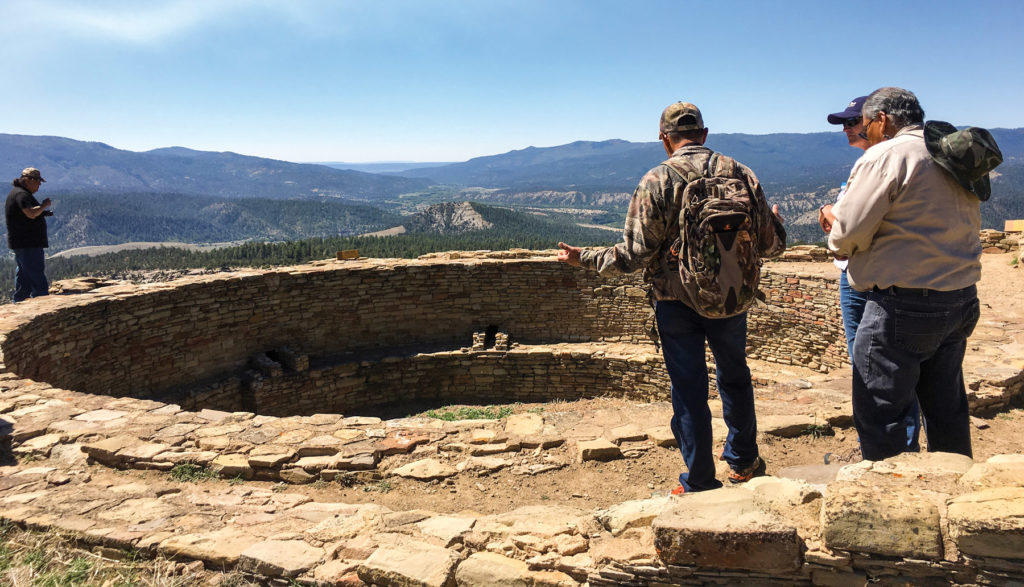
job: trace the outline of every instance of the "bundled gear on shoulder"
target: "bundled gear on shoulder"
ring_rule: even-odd
[[[678,270],[682,289],[676,293],[679,299],[706,318],[726,318],[743,313],[754,303],[758,293],[762,252],[757,249],[761,218],[758,201],[736,160],[716,152],[711,155],[703,169],[698,168],[693,159],[688,157],[673,157],[663,163],[682,177],[687,182],[681,197],[679,217],[679,236],[670,246],[663,258],[667,271]]]
[[[1003,156],[993,136],[986,128],[970,127],[960,130],[948,122],[940,121],[927,121],[924,125],[925,142],[931,158],[944,169],[965,189],[971,192],[981,201],[987,201],[991,195],[990,172],[1003,162]]]

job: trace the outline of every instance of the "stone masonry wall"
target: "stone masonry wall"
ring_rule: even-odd
[[[772,264],[762,277],[761,289],[765,293],[767,304],[750,311],[748,321],[748,357],[783,364],[797,365],[826,372],[846,365],[848,360],[845,336],[838,299],[838,280],[829,278],[781,271],[786,265]]]
[[[167,285],[122,288],[114,295],[104,295],[105,289],[33,305],[40,312],[11,327],[0,345],[8,369],[24,376],[87,392],[136,397],[240,370],[252,354],[287,345],[309,354],[325,355],[414,344],[460,346],[470,342],[473,333],[494,325],[520,342],[577,341],[612,341],[641,342],[646,336],[643,292],[627,280],[599,280],[597,276],[559,266],[553,262],[479,259],[465,262],[387,260],[335,262],[261,272],[194,278]]]
[[[201,389],[213,385],[220,394],[214,406],[225,409],[238,407],[221,381],[242,375],[251,357],[285,345],[329,365],[345,363],[344,354],[413,347],[458,349],[472,342],[473,334],[492,328],[507,334],[514,343],[523,345],[603,342],[651,345],[652,316],[639,275],[609,279],[544,258],[498,258],[330,261],[292,268],[196,277],[165,284],[103,288],[87,293],[35,301],[29,313],[7,318],[7,332],[0,345],[7,368],[21,376],[80,391],[117,396],[149,397],[183,389]],[[845,364],[835,282],[825,278],[784,274],[770,264],[765,271],[763,286],[768,304],[750,312],[750,357],[826,370]],[[475,365],[467,371],[430,375],[452,390],[473,378]],[[517,396],[530,396],[529,378],[513,377]],[[586,394],[586,381],[574,378],[577,396]],[[608,378],[611,367],[603,365],[589,368]],[[475,390],[493,395],[483,382]],[[368,383],[387,375],[364,376]]]
[[[358,414],[379,406],[424,402],[437,405],[443,402],[482,403],[542,402],[556,399],[571,400],[608,395],[642,401],[667,400],[668,378],[660,355],[652,353],[627,356],[603,355],[598,361],[589,353],[574,352],[568,349],[530,348],[467,354],[459,351],[422,354],[405,357],[388,357],[378,361],[354,361],[314,368],[307,371],[286,371],[273,377],[256,377],[243,384],[236,378],[223,384],[194,391],[184,398],[166,398],[188,410],[211,409],[252,412],[270,416],[307,415],[318,413]]]

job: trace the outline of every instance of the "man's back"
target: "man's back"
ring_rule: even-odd
[[[830,241],[851,255],[848,273],[853,285],[861,290],[894,286],[949,291],[972,285],[980,279],[980,208],[978,199],[962,187],[930,157],[925,146],[921,127],[904,128],[892,139],[871,147],[853,167],[847,193],[837,206],[840,218],[830,236]]]

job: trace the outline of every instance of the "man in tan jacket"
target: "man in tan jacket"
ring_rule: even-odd
[[[961,367],[967,340],[979,319],[979,304],[975,284],[980,278],[980,199],[935,161],[924,138],[924,113],[915,95],[905,89],[886,87],[871,93],[861,111],[870,146],[852,169],[844,198],[832,209],[836,219],[829,236],[829,247],[837,258],[849,258],[848,277],[852,287],[868,293],[867,304],[853,344],[853,413],[865,460],[881,460],[906,450],[904,421],[916,395],[923,413],[929,450],[972,455],[968,407]]]

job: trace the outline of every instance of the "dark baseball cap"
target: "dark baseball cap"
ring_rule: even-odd
[[[844,121],[854,118],[859,118],[861,115],[862,108],[868,96],[862,96],[856,98],[850,102],[844,111],[836,113],[829,114],[827,118],[828,122],[835,125],[843,124]]]

